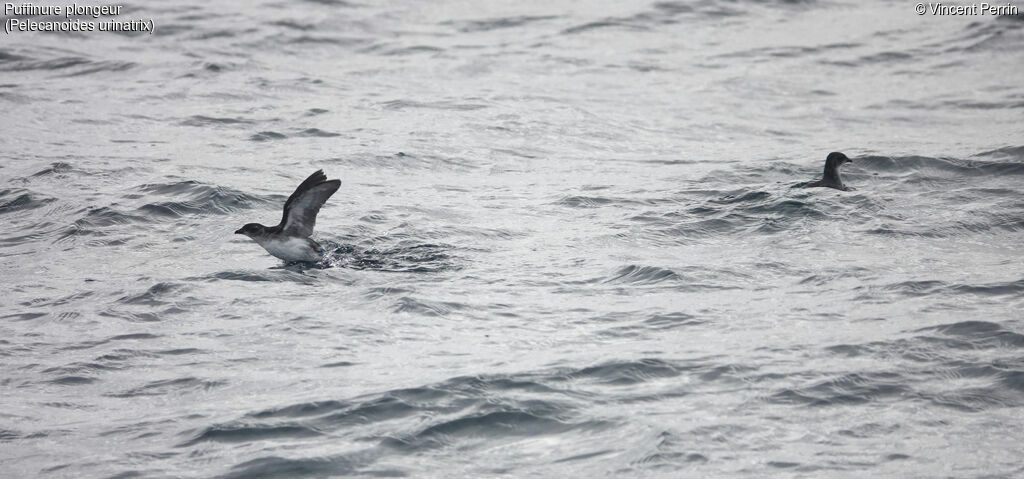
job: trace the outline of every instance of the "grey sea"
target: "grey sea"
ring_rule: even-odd
[[[1001,12],[917,13],[914,2],[875,0],[487,1],[323,0],[124,2],[118,14],[5,12],[0,42],[0,478],[524,477],[1023,477],[1024,468],[1024,17],[1013,3]],[[314,237],[328,250],[323,263],[287,265],[234,231],[247,223],[278,224],[287,195],[318,168],[343,184],[320,212]],[[853,159],[840,172],[853,191],[798,186],[821,177],[826,155],[836,150]],[[94,31],[44,31],[78,21]]]

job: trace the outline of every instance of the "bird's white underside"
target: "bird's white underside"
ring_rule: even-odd
[[[305,238],[292,237],[282,240],[267,238],[252,238],[261,246],[272,255],[286,261],[302,261],[313,262],[321,260],[321,254],[311,245],[309,240]]]

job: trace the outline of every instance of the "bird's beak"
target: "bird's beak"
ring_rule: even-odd
[[[241,229],[234,231],[234,234],[244,234],[242,229]]]

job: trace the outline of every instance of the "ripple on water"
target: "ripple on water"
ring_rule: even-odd
[[[908,297],[927,297],[932,296],[943,298],[952,295],[964,295],[994,297],[1008,296],[1007,299],[1024,298],[1024,278],[1019,280],[975,285],[935,280],[921,280],[905,281],[877,287],[868,287],[865,292],[859,295],[857,299],[869,300],[874,299],[885,300],[895,293]],[[805,283],[816,277],[804,279]]]
[[[17,211],[37,209],[45,206],[57,200],[26,189],[18,188],[14,189],[6,189],[0,190],[0,215],[10,214]]]
[[[457,447],[463,450],[491,447],[497,442],[605,430],[612,425],[607,420],[585,416],[579,408],[589,393],[574,390],[581,384],[600,386],[624,386],[681,375],[687,368],[654,358],[635,361],[615,361],[580,369],[563,368],[509,376],[487,376],[457,377],[437,384],[396,390],[351,399],[304,402],[251,412],[234,421],[214,425],[189,432],[189,438],[179,447],[193,447],[203,442],[244,443],[257,440],[304,441],[327,435],[342,434],[376,445],[361,449],[358,454],[367,460],[358,467],[372,467],[372,462],[385,455],[414,453],[440,448]],[[278,458],[264,457],[237,465],[235,470],[250,470],[251,464],[278,464]],[[326,470],[335,471],[339,457],[323,458]],[[717,374],[707,380],[716,380]]]
[[[225,215],[260,207],[283,204],[283,199],[279,202],[276,197],[260,197],[229,188],[205,184],[191,180],[171,183],[144,184],[135,189],[140,193],[137,197],[151,198],[155,195],[159,195],[180,198],[173,201],[148,203],[138,208],[149,215],[174,218],[190,215]]]
[[[963,321],[927,327],[912,332],[912,336],[860,344],[841,344],[825,348],[831,354],[847,357],[869,357],[877,360],[879,364],[891,364],[891,370],[853,376],[846,375],[807,387],[781,391],[772,398],[776,402],[816,406],[865,403],[881,400],[891,400],[893,396],[906,400],[922,401],[941,407],[973,412],[1024,405],[1020,392],[1024,375],[1024,362],[1018,352],[1024,347],[1024,336],[999,324],[985,321]]]
[[[739,287],[739,283],[746,283],[749,279],[749,275],[729,269],[718,269],[690,266],[672,269],[655,266],[628,265],[620,268],[608,276],[595,278],[584,283],[599,284],[617,287],[628,286],[663,287],[686,292],[734,289]]]
[[[801,405],[815,407],[843,405],[855,405],[889,399],[898,399],[912,390],[903,384],[904,379],[901,374],[890,372],[872,372],[870,373],[852,373],[829,379],[808,386],[797,388],[787,388],[777,392],[768,398],[769,403]]]
[[[183,394],[195,391],[204,392],[217,388],[226,384],[224,381],[210,380],[206,380],[193,377],[186,377],[181,378],[151,381],[141,386],[135,387],[119,393],[106,394],[111,397],[125,398],[149,396],[161,396],[171,394]]]

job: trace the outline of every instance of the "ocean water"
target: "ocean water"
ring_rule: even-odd
[[[1024,195],[1024,15],[917,16],[912,2],[799,0],[571,1],[477,2],[446,0],[126,3],[118,20],[151,20],[156,32],[5,32],[0,42],[0,476],[5,477],[766,477],[1019,477],[1024,474]],[[316,237],[332,251],[326,265],[284,264],[233,231],[246,222],[277,223],[283,202],[303,178],[320,168],[344,183],[319,214]],[[855,191],[793,188],[817,177],[830,150],[851,156],[842,177]]]

